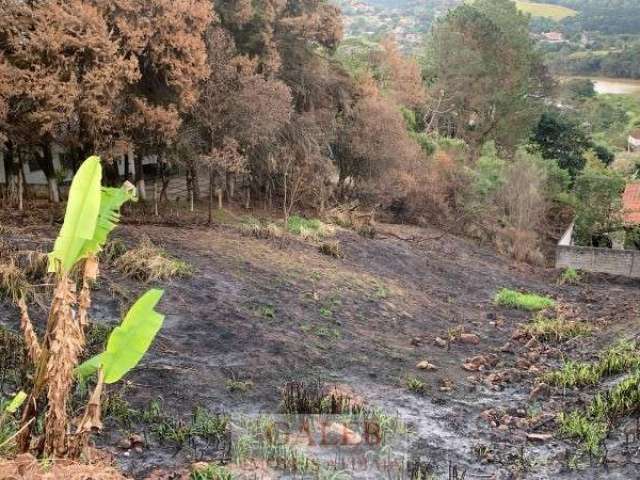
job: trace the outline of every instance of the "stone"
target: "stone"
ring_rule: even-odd
[[[362,439],[361,435],[342,424],[337,422],[334,422],[329,425],[327,431],[330,437],[336,437],[333,443],[343,445],[358,445],[362,443]]]
[[[117,444],[118,448],[125,450],[127,450],[131,448],[131,443],[129,439],[127,438],[121,438],[118,442]]]
[[[411,345],[414,346],[419,346],[421,343],[421,339],[416,337],[413,337],[410,342]]]
[[[477,335],[469,333],[463,333],[459,335],[458,340],[462,343],[467,344],[476,345],[480,343],[480,339]]]
[[[548,433],[527,433],[526,438],[531,441],[540,441],[542,442],[550,440],[553,436],[552,434]]]
[[[531,391],[529,395],[529,400],[532,401],[540,399],[548,396],[550,392],[550,386],[544,383],[540,383],[534,387]]]
[[[501,352],[506,353],[513,353],[514,351],[512,346],[510,342],[508,342],[499,348],[500,353]]]
[[[129,438],[130,445],[134,448],[140,448],[144,447],[145,443],[144,437],[138,434],[132,434]]]
[[[424,370],[434,370],[438,368],[426,360],[423,360],[416,365],[416,368]]]
[[[448,342],[440,337],[436,337],[435,340],[435,344],[440,347],[442,348],[446,348],[448,344]]]

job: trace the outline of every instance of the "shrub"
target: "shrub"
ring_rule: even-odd
[[[138,246],[129,250],[120,257],[116,262],[116,267],[128,277],[138,279],[144,281],[154,281],[167,279],[175,277],[184,277],[192,275],[192,268],[185,262],[174,258],[169,255],[161,248],[157,246],[147,237],[143,237]]]
[[[498,305],[528,311],[538,311],[553,307],[555,306],[555,301],[551,298],[530,293],[523,293],[512,290],[511,289],[503,288],[496,293],[495,302]]]
[[[336,258],[341,258],[342,254],[339,241],[333,242],[325,242],[320,245],[319,250],[322,254]]]

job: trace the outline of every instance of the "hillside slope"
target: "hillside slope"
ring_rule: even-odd
[[[577,286],[557,286],[555,273],[512,264],[488,249],[435,230],[381,224],[375,239],[366,239],[348,230],[336,229],[344,257],[339,259],[322,255],[312,241],[252,238],[231,227],[177,229],[159,226],[126,226],[116,234],[132,247],[144,235],[165,246],[168,252],[193,266],[194,276],[160,283],[167,290],[159,309],[168,315],[164,327],[152,351],[121,392],[132,408],[140,408],[159,397],[165,410],[186,418],[196,406],[225,414],[279,412],[282,385],[289,380],[345,384],[372,405],[398,416],[412,428],[407,450],[442,478],[450,463],[467,472],[467,479],[511,472],[530,478],[585,478],[565,470],[566,456],[574,447],[555,438],[542,444],[527,440],[527,433],[553,432],[553,414],[576,399],[556,393],[546,399],[529,402],[527,397],[540,371],[557,364],[563,355],[588,358],[619,335],[638,334],[637,282],[594,276]],[[511,339],[520,325],[529,321],[531,314],[494,306],[495,292],[504,286],[549,295],[558,301],[566,318],[589,321],[595,334],[578,342],[550,346]],[[126,431],[150,428],[138,425],[126,428],[113,420],[100,443],[108,446],[124,469],[140,479],[156,467],[179,469],[192,461],[209,458],[204,453],[152,441],[148,431],[150,448],[129,452],[114,448]],[[126,279],[109,266],[94,298],[93,321],[114,323],[124,305],[148,286]],[[487,412],[493,409],[523,421],[491,426]],[[617,462],[606,478],[627,478],[633,463]],[[1,316],[16,328],[16,311],[5,302],[0,305]],[[49,227],[22,230],[22,236],[51,237]],[[409,378],[424,382],[420,393],[411,392],[407,387]],[[415,366],[425,359],[436,368],[422,371]],[[532,420],[531,409],[548,415]],[[472,362],[481,362],[480,369],[462,367]],[[233,385],[252,386],[239,392]],[[446,346],[436,338],[451,340]]]

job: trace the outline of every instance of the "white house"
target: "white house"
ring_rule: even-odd
[[[25,182],[31,185],[47,185],[47,180],[45,174],[34,159],[23,164],[23,170]],[[65,153],[64,149],[54,144],[52,147],[54,171],[64,171],[65,160]],[[0,184],[4,184],[7,182],[4,162],[4,152],[0,149]],[[128,156],[129,162],[129,173],[133,176],[135,173],[134,152],[132,147],[130,147]],[[124,156],[117,160],[118,171],[121,176],[125,175],[125,158]],[[143,157],[143,165],[155,164],[157,160],[156,156]],[[66,180],[70,180],[72,176],[72,172],[68,172],[66,176]]]

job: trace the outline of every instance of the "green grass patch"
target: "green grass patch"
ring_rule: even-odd
[[[603,377],[615,375],[640,368],[640,353],[635,342],[622,340],[611,347],[601,354],[598,362],[578,362],[568,361],[558,370],[544,374],[543,381],[552,385],[568,388],[572,388],[597,384]]]
[[[15,435],[19,427],[19,411],[16,415],[6,411],[6,407],[10,404],[12,398],[6,399],[0,398],[0,455],[7,455],[13,452],[15,446],[13,441],[11,440]]]
[[[528,311],[539,311],[556,306],[555,305],[555,301],[548,297],[530,293],[522,293],[510,289],[504,288],[498,291],[494,300],[496,305]]]
[[[288,218],[287,229],[291,233],[306,239],[318,240],[330,235],[332,233],[332,229],[318,219],[307,219],[298,215],[294,215]]]
[[[199,468],[192,472],[188,480],[233,480],[235,477],[223,466],[218,465],[214,464],[210,464],[203,468]]]
[[[525,1],[520,0],[516,0],[516,5],[521,12],[528,13],[535,17],[539,17],[548,18],[556,21],[560,21],[566,18],[576,16],[578,12],[570,8],[558,5]]]
[[[559,434],[564,437],[576,440],[580,443],[580,451],[595,457],[599,457],[602,453],[602,446],[607,434],[607,425],[601,421],[595,421],[584,413],[576,410],[567,414],[561,412],[557,418]]]
[[[411,376],[406,379],[406,388],[410,391],[417,394],[421,394],[425,393],[426,389],[426,385],[423,381],[416,377]]]
[[[253,388],[254,384],[251,380],[244,380],[230,379],[226,381],[226,386],[227,390],[233,393],[238,393],[242,394],[246,393]]]
[[[580,283],[582,275],[574,268],[569,267],[565,269],[560,275],[558,279],[558,285],[576,285]]]
[[[562,318],[547,318],[541,315],[536,315],[532,321],[523,327],[525,332],[543,342],[561,342],[579,336],[588,336],[591,332],[591,328],[587,325],[572,321],[568,321]]]
[[[640,370],[635,370],[632,374],[610,389],[604,392],[596,394],[585,411],[576,410],[568,414],[560,413],[557,419],[560,434],[579,442],[579,451],[586,453],[593,457],[601,457],[604,451],[604,442],[610,430],[619,418],[640,412]]]

